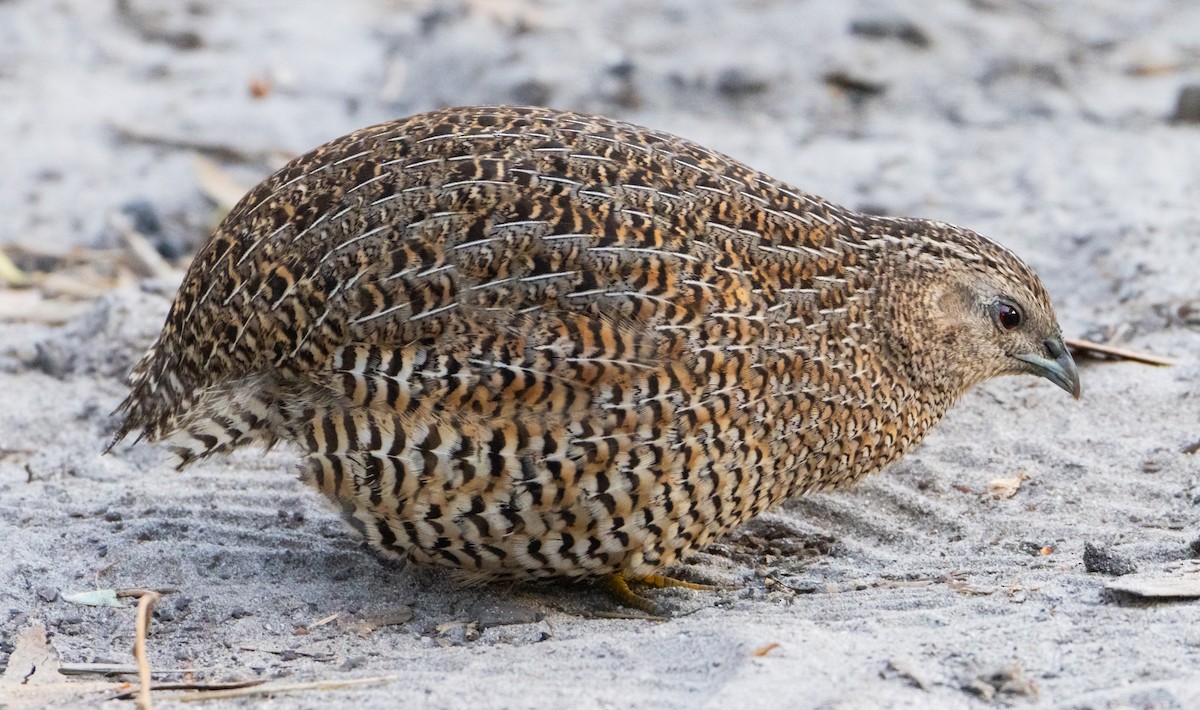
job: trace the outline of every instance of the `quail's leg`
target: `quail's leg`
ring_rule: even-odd
[[[652,600],[637,594],[631,590],[628,583],[633,581],[655,589],[676,588],[681,588],[699,591],[715,591],[723,588],[718,586],[694,583],[676,579],[665,575],[648,575],[639,577],[627,576],[619,573],[606,576],[602,582],[605,589],[621,604],[650,614],[661,615],[662,607]]]
[[[619,603],[625,606],[639,610],[651,615],[660,615],[661,607],[654,601],[632,592],[624,575],[618,573],[605,576],[601,581],[601,586]]]

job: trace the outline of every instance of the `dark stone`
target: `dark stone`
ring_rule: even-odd
[[[774,564],[784,557],[788,563],[797,563],[817,557],[833,555],[836,551],[837,541],[833,537],[808,533],[783,521],[770,518],[759,518],[749,522],[723,541],[708,548],[708,553],[729,558],[741,563],[753,566]],[[791,572],[779,572],[781,576]]]
[[[716,90],[729,98],[741,98],[765,92],[769,89],[769,80],[738,67],[732,67],[721,71],[716,80]]]
[[[433,8],[419,17],[420,31],[422,35],[428,35],[443,26],[447,26],[460,20],[468,14],[468,9],[464,3],[437,3]]]
[[[36,591],[37,596],[47,603],[51,603],[59,599],[59,591],[52,587],[44,586],[38,588]]]
[[[874,203],[862,203],[857,206],[857,211],[862,214],[885,217],[893,215],[893,211],[883,205]],[[926,481],[918,481],[918,488],[925,491],[929,483]]]
[[[536,623],[543,619],[544,615],[540,610],[514,602],[503,600],[479,600],[467,612],[469,618],[476,621],[481,630],[497,626]]]
[[[616,61],[606,67],[606,71],[613,76],[622,79],[629,79],[636,69],[636,65],[632,59],[626,57]]]
[[[1172,121],[1183,123],[1200,123],[1200,84],[1190,84],[1181,88],[1177,98],[1176,108],[1172,117]]]
[[[149,238],[159,235],[163,230],[162,222],[152,203],[148,200],[139,198],[130,201],[121,206],[120,211],[130,218],[132,228],[139,233]]]
[[[73,354],[59,343],[53,342],[40,342],[35,344],[35,355],[27,364],[31,368],[58,379],[63,379],[73,371]]]
[[[1004,668],[981,674],[963,684],[962,689],[966,692],[979,697],[986,701],[990,701],[999,696],[1036,696],[1037,690],[1036,684],[1025,676],[1018,667]]]
[[[364,656],[358,655],[360,656],[352,656],[348,658],[339,666],[339,670],[344,671],[354,670],[366,664],[367,658]]]
[[[146,199],[138,198],[125,203],[120,211],[130,219],[130,227],[145,238],[164,259],[177,260],[190,251],[190,246],[164,228],[163,222],[153,204]]]
[[[1101,573],[1113,576],[1120,576],[1137,572],[1137,567],[1132,562],[1110,550],[1091,543],[1085,543],[1083,558],[1086,571],[1090,573]]]
[[[922,49],[929,47],[932,43],[928,35],[918,26],[905,18],[897,17],[893,18],[874,18],[854,20],[850,25],[850,33],[873,39],[895,39]]]
[[[230,612],[230,618],[238,619],[253,615],[251,611],[243,608],[238,607]]]
[[[553,89],[550,85],[544,82],[530,79],[517,84],[513,86],[510,93],[514,102],[520,105],[539,106],[547,106],[551,101]]]
[[[1048,546],[1040,542],[1027,540],[1019,543],[1017,548],[1022,552],[1034,556],[1042,556],[1042,550]]]
[[[286,527],[293,529],[303,526],[305,519],[304,515],[302,511],[287,511],[281,509],[277,511],[277,516]]]

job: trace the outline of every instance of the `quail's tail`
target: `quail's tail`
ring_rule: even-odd
[[[165,442],[175,459],[175,468],[180,469],[199,459],[257,441],[269,447],[275,443],[283,429],[282,418],[278,408],[277,385],[274,379],[259,375],[243,378],[198,392],[179,375],[180,369],[177,364],[164,364],[153,347],[134,370],[129,379],[131,393],[117,408],[116,413],[124,415],[123,422],[106,448],[105,454],[131,433],[136,433],[135,443],[143,439]]]
[[[162,439],[175,459],[176,468],[181,469],[198,460],[219,453],[223,453],[244,445],[258,442],[268,449],[277,441],[283,430],[283,423],[272,387],[248,378],[207,393],[194,405]]]
[[[122,423],[104,450],[107,454],[114,446],[132,433],[137,432],[135,442],[147,438],[152,441],[160,439],[170,427],[170,423],[188,392],[179,375],[168,375],[174,367],[157,342],[143,356],[131,373],[127,381],[131,392],[113,413],[123,417]]]

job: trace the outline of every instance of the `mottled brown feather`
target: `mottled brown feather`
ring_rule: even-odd
[[[181,464],[252,441],[290,441],[304,452],[305,477],[337,504],[377,548],[419,561],[450,565],[478,579],[649,575],[789,496],[849,482],[880,469],[910,449],[969,386],[1017,370],[990,349],[993,335],[959,327],[979,285],[1023,302],[1048,333],[1058,328],[1038,277],[1008,251],[967,230],[917,219],[887,219],[853,213],[680,138],[613,120],[541,109],[484,107],[445,110],[363,129],[295,159],[246,195],[196,255],[158,340],[134,370],[118,440],[131,432],[169,442]]]

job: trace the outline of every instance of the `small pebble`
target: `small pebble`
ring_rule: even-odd
[[[1130,560],[1106,548],[1090,543],[1085,543],[1083,558],[1086,571],[1090,573],[1101,573],[1113,576],[1120,576],[1137,572],[1137,567]]]
[[[162,222],[152,203],[146,199],[135,199],[126,203],[120,208],[121,212],[130,218],[132,228],[139,233],[149,238],[158,236],[163,230]]]
[[[606,71],[613,76],[622,79],[626,79],[632,76],[637,66],[632,59],[624,57],[606,66]]]
[[[59,591],[52,587],[44,586],[37,589],[36,592],[37,596],[47,603],[53,602],[59,599]]]
[[[1046,545],[1043,543],[1035,541],[1026,540],[1019,543],[1018,548],[1020,551],[1033,556],[1042,556]]]
[[[731,67],[721,72],[716,79],[716,90],[729,98],[740,98],[765,92],[769,87],[769,81],[765,78],[749,72],[741,68]]]
[[[364,656],[358,655],[360,656],[352,656],[348,658],[339,666],[339,670],[344,671],[354,670],[366,664],[367,658]]]

